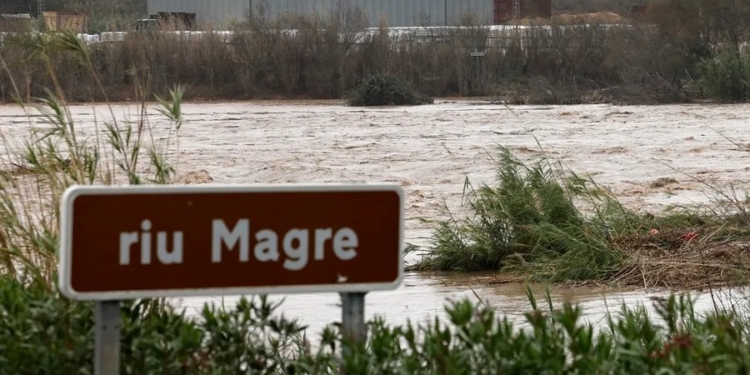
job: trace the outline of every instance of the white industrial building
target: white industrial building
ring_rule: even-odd
[[[427,26],[450,26],[458,24],[462,16],[468,13],[474,13],[484,24],[492,24],[494,0],[147,0],[147,8],[149,16],[161,12],[176,12],[195,13],[198,22],[208,22],[217,27],[226,27],[233,21],[241,21],[248,15],[251,9],[256,11],[261,7],[265,8],[267,17],[276,18],[286,13],[295,14],[324,14],[341,6],[361,9],[369,15],[370,26],[378,26],[383,16],[390,27]]]

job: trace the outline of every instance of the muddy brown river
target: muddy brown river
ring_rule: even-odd
[[[406,194],[406,242],[427,246],[434,220],[445,218],[444,205],[459,214],[464,181],[467,177],[474,185],[494,182],[494,147],[503,144],[524,160],[549,155],[583,176],[591,176],[600,184],[609,188],[630,208],[648,211],[663,210],[668,204],[700,204],[711,200],[710,190],[687,175],[697,176],[723,188],[750,182],[750,155],[746,128],[750,114],[750,105],[689,105],[633,106],[588,105],[568,106],[502,106],[468,100],[440,100],[430,106],[363,109],[346,107],[337,102],[276,102],[184,103],[183,108],[184,125],[180,131],[179,151],[173,142],[170,155],[182,179],[189,173],[193,182],[248,183],[388,182],[401,184]],[[385,316],[392,324],[423,320],[442,313],[446,300],[477,295],[492,307],[518,321],[529,308],[523,285],[511,284],[487,286],[472,279],[477,276],[409,273],[398,290],[368,294],[366,314]],[[589,321],[599,323],[608,309],[618,309],[620,304],[650,303],[649,297],[666,291],[622,290],[582,288],[552,289],[554,300],[580,302]],[[315,332],[322,326],[340,319],[339,298],[336,294],[286,295],[281,313],[299,319]],[[2,156],[8,158],[28,135],[29,127],[46,127],[39,117],[28,118],[19,107],[0,105],[0,130],[7,143],[2,146]],[[97,134],[95,125],[111,119],[105,105],[71,107],[81,137],[92,139]],[[157,141],[166,141],[168,124],[152,106],[149,110],[150,135]],[[208,300],[231,305],[236,297],[217,297],[176,300],[192,312]],[[139,111],[135,105],[118,104],[113,108],[119,121],[137,121]],[[710,298],[702,293],[698,302],[698,310],[711,308]],[[660,186],[650,183],[661,178],[674,178],[674,183]]]
[[[408,273],[401,288],[393,291],[374,292],[367,294],[365,312],[368,320],[376,315],[386,317],[389,324],[403,324],[410,320],[415,323],[430,320],[437,316],[445,319],[444,308],[449,301],[464,298],[485,304],[521,327],[526,326],[523,313],[531,311],[524,284],[505,284],[489,286],[465,285],[475,282],[470,276]],[[632,308],[642,303],[656,321],[662,321],[653,311],[651,297],[669,295],[664,291],[623,290],[582,287],[576,288],[560,288],[550,287],[550,294],[556,307],[564,301],[578,303],[581,307],[584,320],[602,328],[606,323],[605,318],[608,313],[619,313],[623,303]],[[314,294],[274,296],[270,300],[277,301],[284,298],[280,311],[284,316],[296,318],[309,327],[309,334],[316,336],[325,325],[341,321],[340,298],[338,294]],[[712,300],[707,293],[695,293],[695,308],[698,313],[709,311],[712,307]],[[203,298],[190,298],[176,301],[192,313],[197,313],[207,300]],[[547,305],[544,299],[544,286],[534,284],[533,289],[540,307],[544,309]],[[208,300],[220,305],[231,306],[238,297],[215,297]],[[729,296],[723,292],[717,299],[727,301]]]

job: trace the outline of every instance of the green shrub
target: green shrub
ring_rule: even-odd
[[[623,307],[619,317],[611,316],[601,331],[582,321],[583,310],[569,303],[555,307],[547,294],[549,310],[539,309],[529,292],[532,308],[525,316],[526,329],[522,330],[505,318],[498,318],[491,307],[475,305],[465,299],[447,306],[449,324],[443,324],[437,321],[417,326],[389,327],[380,319],[372,323],[369,349],[362,349],[352,358],[346,358],[347,373],[368,374],[675,374],[739,374],[750,364],[750,347],[746,340],[747,329],[743,321],[732,314],[719,313],[703,318],[696,315],[691,299],[685,296],[673,296],[655,303],[655,309],[664,326],[649,318],[642,307]]]
[[[654,303],[661,325],[647,315],[642,306],[623,307],[619,315],[610,315],[601,330],[583,320],[583,310],[569,302],[556,307],[547,292],[545,308],[540,308],[531,292],[527,291],[531,308],[524,315],[523,328],[506,317],[499,317],[493,308],[464,299],[446,305],[447,319],[393,326],[380,317],[369,321],[366,345],[352,345],[342,340],[337,328],[332,325],[325,327],[317,344],[311,347],[299,338],[301,327],[294,322],[275,317],[278,305],[269,304],[263,297],[251,300],[243,299],[233,308],[222,310],[207,305],[195,319],[156,301],[123,302],[121,318],[121,374],[196,375],[201,374],[338,374],[342,365],[347,374],[634,374],[688,373],[693,374],[737,374],[750,365],[750,345],[747,340],[747,326],[742,317],[731,311],[717,311],[702,317],[695,313],[691,299],[686,296],[672,296]],[[93,365],[93,304],[66,301],[42,285],[26,285],[3,279],[0,288],[0,374],[16,375],[37,374],[91,374]],[[342,346],[349,349],[346,355],[340,355]]]
[[[432,98],[425,96],[414,90],[411,86],[395,76],[384,74],[375,74],[367,77],[363,81],[354,91],[348,101],[348,104],[352,106],[373,106],[396,105],[411,105],[430,104],[434,102]]]
[[[700,86],[709,96],[717,99],[733,101],[745,101],[750,100],[750,55],[741,53],[735,48],[729,46],[722,49],[715,58],[702,60],[699,64],[699,69],[701,77],[699,81]]]
[[[590,280],[612,284],[688,288],[723,284],[744,285],[747,281],[745,252],[735,252],[731,243],[744,244],[748,237],[747,202],[716,189],[717,201],[697,207],[674,206],[657,215],[631,210],[625,207],[607,190],[588,178],[584,178],[545,158],[524,164],[507,149],[500,147],[497,169],[496,184],[475,188],[466,180],[462,202],[466,215],[457,218],[447,209],[448,219],[438,220],[430,244],[420,262],[409,268],[413,270],[465,272],[484,271],[511,271],[515,277],[529,277],[534,281],[564,282]],[[718,248],[728,252],[724,258],[712,257],[709,262],[705,256]],[[689,233],[700,234],[700,240],[691,242]]]
[[[506,149],[501,147],[497,171],[497,186],[484,185],[475,190],[468,186],[467,203],[469,215],[461,219],[452,217],[448,220],[439,222],[433,238],[433,248],[418,267],[424,269],[462,271],[499,270],[512,259],[515,263],[546,262],[545,269],[535,276],[554,279],[570,279],[577,280],[601,277],[617,270],[623,259],[622,253],[608,242],[604,223],[598,218],[590,219],[585,217],[574,203],[574,199],[586,198],[593,201],[585,180],[576,177],[561,179],[556,178],[558,170],[554,169],[548,160],[543,159],[530,166],[523,164]],[[611,209],[616,206],[610,200],[604,200],[599,209],[610,209],[608,216],[626,219],[622,210]]]
[[[298,333],[303,329],[295,322],[273,316],[277,307],[262,297],[256,299],[243,299],[231,310],[222,310],[207,304],[197,318],[191,320],[185,313],[154,300],[144,300],[121,303],[121,352],[122,374],[234,374],[243,368],[264,369],[265,373],[283,373],[299,353]],[[90,374],[94,357],[94,324],[93,303],[74,302],[64,299],[41,284],[23,285],[13,279],[3,278],[0,285],[0,374],[16,375],[33,374]]]

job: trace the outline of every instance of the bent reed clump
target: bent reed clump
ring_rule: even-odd
[[[473,14],[467,14],[455,28],[435,29],[389,30],[385,21],[380,25],[370,25],[366,14],[344,6],[329,13],[267,18],[260,4],[249,20],[232,26],[229,34],[204,25],[201,33],[188,33],[180,23],[162,23],[152,30],[127,33],[122,41],[90,44],[91,65],[100,82],[82,70],[75,57],[60,51],[48,51],[46,62],[36,58],[32,47],[43,37],[34,33],[7,35],[0,52],[13,76],[0,78],[0,101],[13,102],[13,81],[23,99],[42,96],[56,79],[69,101],[82,102],[108,100],[135,101],[138,82],[148,75],[152,92],[165,96],[175,82],[189,88],[184,99],[343,98],[370,75],[387,74],[411,85],[416,91],[431,97],[448,96],[485,96],[509,103],[538,104],[601,103],[653,103],[683,101],[707,96],[727,100],[715,87],[731,84],[736,74],[718,74],[722,69],[698,68],[726,50],[743,50],[741,39],[746,33],[749,17],[728,20],[722,9],[706,6],[699,18],[685,17],[673,22],[674,17],[660,15],[660,7],[644,20],[631,20],[628,24],[610,25],[593,23],[535,22],[529,27],[497,29],[481,24]],[[742,69],[727,58],[718,60],[718,67],[733,70]],[[56,67],[57,77],[49,76],[46,63]],[[747,12],[735,3],[735,14],[742,15]],[[471,57],[473,51],[486,51],[484,57]],[[741,101],[745,95],[728,99]]]
[[[459,218],[448,212],[449,218],[438,222],[433,238],[432,247],[412,269],[427,271],[455,271],[464,272],[498,270],[530,275],[533,281],[569,282],[592,281],[648,287],[688,288],[746,283],[749,256],[746,242],[750,237],[750,199],[722,194],[732,209],[701,210],[686,208],[674,208],[662,214],[639,213],[626,208],[608,191],[589,179],[581,177],[546,158],[525,165],[505,147],[500,147],[495,186],[483,185],[476,190],[466,181],[463,200],[467,215]]]

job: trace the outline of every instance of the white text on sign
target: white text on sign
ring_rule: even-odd
[[[350,260],[357,256],[356,250],[359,244],[358,236],[352,228],[342,227],[335,231],[331,228],[298,229],[294,228],[287,231],[281,238],[281,248],[285,254],[284,268],[294,271],[304,269],[310,260],[311,242],[314,252],[314,261],[324,261],[328,242],[334,255],[341,260]],[[249,219],[239,219],[231,230],[222,219],[214,219],[212,223],[211,250],[211,263],[222,263],[222,250],[231,251],[239,246],[239,262],[249,262],[251,254],[251,228]],[[129,265],[131,261],[131,248],[139,243],[140,264],[151,264],[152,256],[152,244],[151,222],[147,219],[141,222],[141,232],[121,232],[119,242],[119,255],[120,265]],[[156,235],[156,259],[163,264],[179,264],[183,263],[184,235],[182,231],[172,232],[170,242],[166,231],[158,231]],[[258,262],[279,261],[279,234],[269,229],[261,229],[254,233],[255,244],[252,248],[252,255]],[[167,243],[171,242],[171,251]]]

